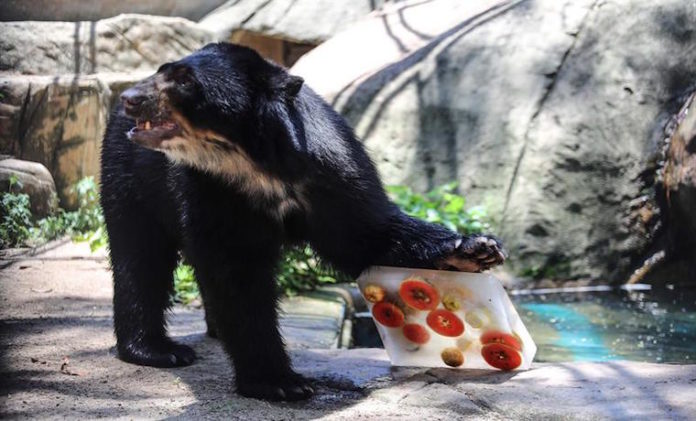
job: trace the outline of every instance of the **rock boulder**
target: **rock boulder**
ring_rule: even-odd
[[[214,33],[217,39],[226,40],[236,31],[244,31],[263,35],[267,37],[283,39],[302,43],[317,44],[325,40],[382,5],[385,0],[362,1],[358,2],[351,0],[230,0],[225,3],[200,20],[200,25]]]
[[[680,0],[598,2],[594,0],[480,1],[435,0],[430,2],[407,2],[358,23],[301,58],[293,69],[346,116],[367,146],[387,184],[407,184],[422,190],[456,179],[471,204],[485,203],[494,221],[494,230],[503,236],[511,255],[509,267],[516,273],[561,279],[578,278],[623,282],[651,244],[655,219],[647,209],[637,218],[636,205],[655,192],[648,179],[658,169],[654,158],[665,122],[678,108],[678,98],[692,87],[696,76],[694,43],[696,11]]]
[[[16,177],[21,186],[20,191],[29,195],[31,204],[31,210],[33,218],[43,218],[53,213],[56,209],[57,201],[55,184],[53,178],[47,168],[40,163],[0,157],[0,191],[4,192],[8,191],[11,177]]]
[[[213,40],[212,33],[185,19],[142,15],[122,15],[94,22],[42,22],[34,21],[12,22],[0,22],[0,72],[39,75],[82,74],[92,74],[100,72],[153,71],[163,63],[181,58]]]

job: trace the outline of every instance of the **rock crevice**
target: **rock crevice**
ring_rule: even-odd
[[[596,0],[588,9],[576,31],[568,33],[568,36],[573,37],[573,41],[561,57],[557,66],[553,72],[545,74],[549,81],[547,86],[539,100],[527,124],[527,129],[523,136],[523,143],[517,159],[514,166],[513,171],[505,196],[505,201],[503,206],[500,227],[503,228],[507,211],[517,178],[520,166],[524,157],[530,138],[530,132],[539,115],[540,115],[548,99],[556,85],[559,76],[570,54],[576,46],[578,37],[599,0]]]

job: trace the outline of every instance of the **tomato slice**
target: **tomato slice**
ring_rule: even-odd
[[[414,323],[410,323],[403,326],[403,333],[406,338],[410,341],[419,344],[423,344],[427,343],[430,339],[430,335],[426,328],[419,324]]]
[[[483,345],[495,343],[499,343],[513,348],[518,351],[522,350],[521,342],[514,336],[501,331],[496,330],[488,331],[481,335],[480,341]]]
[[[400,285],[399,294],[400,296],[407,305],[418,310],[434,310],[438,305],[439,301],[439,295],[436,289],[428,283],[418,280],[407,279]]]
[[[489,343],[491,344],[484,345],[481,352],[484,359],[490,366],[503,370],[512,370],[520,366],[522,362],[522,358],[520,352],[513,348],[501,343]]]
[[[428,326],[440,335],[451,337],[456,337],[461,335],[464,331],[464,324],[455,314],[447,310],[441,309],[434,310],[429,313],[426,319]]]
[[[367,301],[374,303],[378,302],[383,301],[386,295],[386,291],[380,286],[371,284],[366,286],[363,290],[363,295]]]
[[[399,327],[403,325],[404,321],[404,314],[402,310],[394,304],[382,301],[383,302],[376,303],[372,309],[373,318],[381,324],[388,327]]]
[[[455,347],[449,347],[444,349],[441,353],[441,357],[444,363],[449,366],[453,367],[457,367],[461,366],[464,362],[464,355],[461,350]]]

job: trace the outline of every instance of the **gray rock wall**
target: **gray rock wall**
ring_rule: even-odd
[[[138,13],[155,15],[183,17],[193,20],[197,20],[221,4],[224,0],[150,0],[100,0],[96,1],[74,0],[3,0],[0,4],[0,21],[25,21],[29,20],[44,21],[93,21],[118,15],[124,13]]]
[[[359,1],[349,0],[230,0],[201,19],[200,25],[213,32],[217,39],[227,40],[236,31],[241,30],[270,37],[304,43],[317,44],[329,38],[384,4],[384,0]]]
[[[682,1],[634,1],[597,3],[585,19],[574,43],[550,80],[535,117],[530,122],[516,174],[509,181],[510,195],[504,208],[502,232],[526,264],[539,267],[555,263],[571,274],[621,280],[651,239],[648,231],[640,226],[655,223],[649,218],[636,224],[632,203],[655,194],[644,178],[651,178],[655,168],[654,160],[667,118],[679,108],[679,97],[692,90],[696,81],[696,52],[693,48],[696,23],[696,9]]]
[[[375,20],[373,27],[386,27],[380,36],[360,26],[370,37],[361,37],[360,32],[340,34],[342,38],[354,37],[355,45],[330,40],[301,59],[293,70],[333,102],[354,126],[371,153],[387,183],[407,184],[423,190],[456,179],[471,204],[485,203],[494,220],[494,230],[502,236],[511,252],[509,268],[518,273],[550,277],[623,281],[650,242],[653,217],[637,218],[635,204],[654,191],[645,178],[656,170],[654,155],[668,116],[677,110],[679,96],[689,91],[696,80],[696,51],[693,47],[696,10],[680,0],[583,1],[525,0],[513,2],[488,2],[481,11],[451,9],[440,21],[445,23],[438,35],[418,43],[401,42],[388,17]],[[352,60],[361,62],[367,50],[371,57],[394,57],[389,43],[406,46],[400,56],[346,82]],[[397,11],[392,14],[398,28],[424,26],[418,14],[406,15]],[[432,9],[448,0],[436,0],[413,8]],[[452,14],[459,14],[459,23],[451,26]]]
[[[139,15],[122,15],[94,22],[0,22],[0,72],[42,75],[79,74],[92,74],[100,72],[112,72],[156,70],[162,63],[179,59],[213,40],[212,34],[187,19]]]

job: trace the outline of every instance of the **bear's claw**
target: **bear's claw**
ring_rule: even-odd
[[[274,379],[256,379],[247,381],[237,380],[237,392],[243,396],[252,398],[276,401],[296,401],[310,398],[315,392],[306,378],[294,373],[285,377]]]
[[[466,272],[480,272],[503,263],[507,256],[501,242],[493,236],[485,235],[473,235],[459,240],[454,249],[449,255],[445,256],[437,266],[439,269],[450,270],[454,270]]]
[[[167,338],[159,341],[152,341],[148,342],[142,341],[133,342],[122,348],[118,351],[119,358],[123,361],[139,365],[167,368],[174,367],[181,367],[191,365],[197,357],[193,349],[187,345],[179,344]]]

